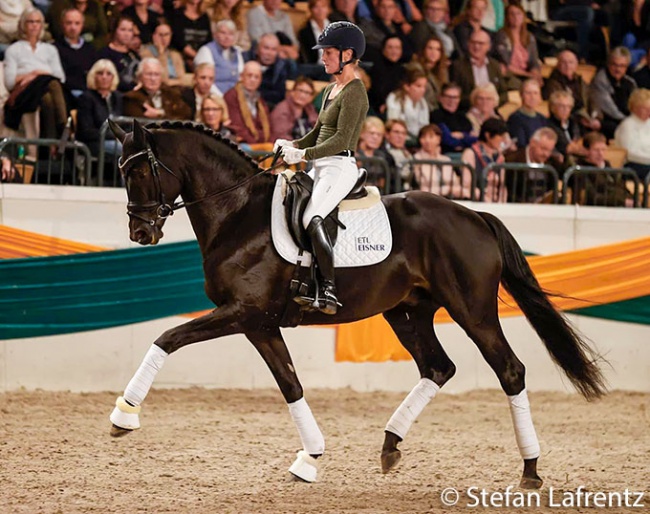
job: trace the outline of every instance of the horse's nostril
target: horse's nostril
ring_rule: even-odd
[[[133,234],[132,239],[135,242],[140,242],[140,243],[144,241],[148,238],[148,235],[146,230],[138,229],[140,230],[136,230]]]

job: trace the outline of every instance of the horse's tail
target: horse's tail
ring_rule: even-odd
[[[501,221],[490,213],[480,212],[479,214],[486,222],[497,238],[503,262],[501,282],[517,303],[546,347],[555,363],[561,367],[576,389],[588,400],[602,396],[607,390],[606,381],[597,363],[602,357],[590,347],[571,325],[561,312],[557,310],[549,300],[546,292],[540,286],[516,240]]]

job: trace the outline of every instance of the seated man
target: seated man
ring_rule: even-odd
[[[271,142],[271,134],[269,109],[262,97],[259,90],[262,80],[262,72],[261,65],[256,61],[250,61],[245,64],[239,80],[236,86],[227,92],[224,96],[231,121],[230,129],[234,132],[237,141],[249,144]]]
[[[409,61],[413,53],[413,46],[411,41],[402,29],[402,27],[393,21],[398,8],[394,0],[379,0],[376,5],[376,14],[372,20],[368,19],[361,20],[360,26],[366,38],[366,47],[365,59],[371,62],[375,62],[379,58],[383,42],[389,36],[398,36],[402,42],[403,56],[404,61]]]
[[[461,87],[462,94],[461,105],[464,109],[469,108],[469,96],[475,87],[493,83],[499,95],[499,106],[507,102],[507,87],[501,69],[500,63],[488,55],[491,48],[491,39],[487,31],[480,30],[472,33],[468,43],[468,55],[460,59],[455,60],[451,68],[451,79]]]
[[[158,59],[151,57],[141,61],[136,72],[138,83],[135,89],[124,95],[123,103],[124,115],[140,118],[163,119],[177,119],[186,120],[190,119],[192,114],[190,106],[184,101],[178,89],[162,85],[162,68]]]
[[[530,165],[549,165],[555,169],[560,177],[564,170],[563,166],[554,155],[554,151],[557,140],[557,133],[551,127],[544,127],[539,129],[534,133],[526,147],[519,147],[516,151],[506,154],[505,159],[507,163],[522,163]],[[541,201],[546,193],[552,189],[554,185],[551,178],[546,172],[531,169],[525,172],[507,170],[506,175],[506,183],[508,190],[508,202],[519,203],[536,203]]]
[[[295,79],[296,73],[296,63],[289,59],[284,59],[279,56],[280,42],[278,38],[275,34],[269,33],[260,37],[255,53],[256,55],[255,60],[260,63],[263,72],[261,90],[262,97],[271,110],[279,103],[285,99],[286,93],[286,81]]]
[[[425,0],[423,8],[424,19],[414,24],[413,29],[410,35],[415,47],[415,52],[421,52],[424,48],[427,41],[432,37],[436,37],[442,41],[445,54],[449,59],[456,50],[457,45],[454,34],[449,28],[446,21],[446,17],[449,11],[446,0]]]
[[[289,15],[280,9],[281,0],[263,0],[262,4],[251,8],[247,13],[247,22],[248,32],[252,41],[258,42],[262,35],[269,33],[275,33],[282,41],[280,49],[280,57],[298,60],[299,50],[299,44]]]
[[[461,55],[467,55],[469,51],[468,41],[473,33],[483,30],[492,38],[494,33],[482,24],[488,9],[488,0],[470,0],[466,5],[465,9],[459,18],[461,21],[454,26],[453,33],[458,44],[458,50]]]
[[[231,20],[225,19],[218,22],[215,27],[214,36],[214,40],[200,48],[194,60],[194,66],[204,63],[212,64],[215,68],[215,86],[223,93],[234,87],[243,69],[244,61],[243,53],[239,47],[235,45],[237,29],[235,23]]]
[[[190,107],[192,111],[191,119],[197,122],[201,122],[201,108],[203,99],[210,95],[221,97],[224,96],[214,83],[215,75],[215,66],[209,63],[202,63],[195,67],[193,82],[193,87],[184,88],[182,92],[183,99]]]
[[[637,86],[635,81],[627,73],[631,58],[629,50],[624,47],[617,47],[609,53],[606,67],[598,71],[589,87],[590,104],[599,109],[603,113],[602,130],[603,134],[609,139],[613,138],[617,127],[622,120],[630,114],[628,103],[630,96]]]
[[[443,85],[439,99],[440,107],[432,112],[430,118],[430,122],[439,126],[442,133],[442,153],[459,152],[469,147],[477,141],[477,137],[472,135],[472,124],[463,111],[458,110],[461,98],[461,88],[453,82]]]
[[[96,59],[96,50],[81,37],[84,23],[84,16],[78,9],[72,8],[64,10],[62,17],[63,36],[55,42],[66,77],[65,88],[75,97],[79,97],[86,89],[86,80],[87,74]]]
[[[523,147],[527,146],[531,136],[540,128],[548,125],[548,119],[536,110],[542,102],[541,91],[539,84],[535,79],[529,79],[521,83],[520,92],[522,103],[521,107],[511,114],[507,121],[508,130],[511,137],[518,147]]]

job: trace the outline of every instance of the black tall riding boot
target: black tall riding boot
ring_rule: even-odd
[[[322,280],[320,292],[320,305],[319,310],[324,313],[329,315],[333,315],[337,313],[338,304],[334,279],[333,246],[327,233],[324,226],[324,220],[319,216],[314,216],[306,230],[310,236],[312,245],[313,255],[316,259]]]

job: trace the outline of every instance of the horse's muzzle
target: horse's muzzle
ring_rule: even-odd
[[[162,237],[162,232],[157,226],[151,227],[146,225],[142,225],[136,228],[135,228],[130,231],[130,239],[135,242],[141,245],[153,245],[157,244]]]

